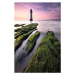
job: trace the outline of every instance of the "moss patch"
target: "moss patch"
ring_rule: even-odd
[[[39,37],[40,33],[39,31],[36,31],[36,33],[30,36],[27,42],[27,44],[26,49],[28,55],[32,50],[34,47],[36,43],[37,38]]]
[[[60,72],[60,54],[59,54],[57,49],[56,48],[56,47],[60,47],[60,45],[56,43],[58,41],[56,37],[54,35],[53,31],[48,31],[46,36],[47,37],[43,38],[35,52],[28,65],[25,71],[26,72]]]

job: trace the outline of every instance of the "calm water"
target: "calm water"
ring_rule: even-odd
[[[15,72],[23,72],[23,70],[27,67],[28,63],[33,55],[35,51],[38,46],[38,45],[45,36],[48,30],[49,31],[54,31],[55,35],[59,41],[61,41],[60,37],[61,33],[61,22],[59,21],[33,21],[33,23],[38,23],[37,30],[40,31],[40,35],[36,42],[36,44],[34,48],[30,54],[26,57],[26,52],[24,48],[25,48],[27,41],[29,37],[25,40],[24,40],[22,44],[17,50],[15,54]],[[15,21],[15,24],[24,24],[25,22],[25,25],[30,24],[30,21]],[[19,60],[21,56],[22,58],[23,56],[22,60]],[[31,34],[31,35],[35,33],[35,31]],[[15,28],[17,28],[16,26]]]

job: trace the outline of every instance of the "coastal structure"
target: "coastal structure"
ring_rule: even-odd
[[[30,9],[30,21],[33,21],[32,16],[32,9]]]

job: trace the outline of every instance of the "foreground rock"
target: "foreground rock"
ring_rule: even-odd
[[[27,42],[26,48],[27,54],[28,55],[33,49],[36,43],[36,41],[38,38],[40,34],[39,30],[38,32],[37,30],[36,33],[30,36]]]
[[[45,38],[43,38],[43,39],[40,43],[34,54],[29,63],[25,71],[26,72],[60,72],[60,43],[54,35],[53,31],[48,31]]]

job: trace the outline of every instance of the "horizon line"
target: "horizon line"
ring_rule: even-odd
[[[46,19],[44,20],[32,20],[35,21],[61,21],[61,19]],[[31,21],[29,20],[13,20],[16,21]]]

